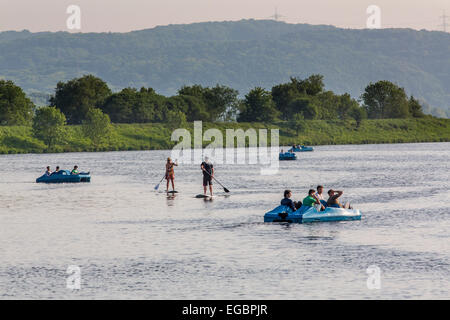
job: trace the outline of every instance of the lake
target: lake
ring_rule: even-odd
[[[281,162],[278,175],[262,176],[258,165],[215,165],[216,176],[231,192],[227,197],[222,188],[214,184],[216,195],[213,200],[196,199],[194,195],[202,193],[202,178],[199,164],[181,165],[175,168],[176,189],[181,192],[174,197],[167,197],[163,183],[158,192],[153,189],[164,174],[164,163],[170,151],[155,151],[21,155],[0,155],[0,299],[257,299],[450,299],[450,143],[424,143],[417,144],[318,146],[314,152],[298,153],[298,160]],[[292,189],[294,200],[303,199],[310,188],[319,185],[344,191],[343,199],[362,211],[362,221],[301,224],[268,224],[263,222],[263,214],[278,205],[285,189]],[[92,183],[50,185],[36,184],[35,179],[43,173],[47,165],[71,169],[76,163],[82,171],[91,171]],[[77,291],[67,287],[69,265],[80,267],[81,288]],[[379,268],[379,287],[368,289],[368,269]]]

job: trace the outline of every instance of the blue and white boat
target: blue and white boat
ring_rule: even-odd
[[[286,152],[284,153],[280,153],[279,156],[279,160],[297,160],[297,155],[294,153],[290,152]]]
[[[86,182],[90,182],[90,173],[70,174],[72,173],[68,170],[60,170],[60,171],[52,173],[51,175],[47,175],[45,174],[42,176],[36,179],[36,183],[73,183]]]
[[[276,222],[299,223],[319,222],[336,221],[340,221],[361,220],[361,212],[357,209],[348,209],[328,207],[323,211],[319,211],[314,207],[303,206],[294,212],[290,207],[281,205],[268,212],[264,216],[264,222]]]
[[[289,149],[289,152],[309,152],[314,151],[314,148],[312,147],[301,145],[302,146],[292,147],[293,148]]]

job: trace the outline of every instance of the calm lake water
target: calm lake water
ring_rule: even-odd
[[[176,188],[181,192],[173,198],[165,196],[163,184],[157,193],[153,188],[164,174],[164,161],[170,151],[53,154],[37,155],[0,155],[0,299],[24,298],[29,299],[68,298],[181,299],[415,299],[427,298],[450,299],[450,143],[419,144],[322,146],[310,153],[299,153],[297,161],[280,162],[280,173],[275,176],[261,176],[258,166],[216,165],[216,176],[232,193],[225,197],[223,190],[215,184],[216,196],[212,201],[194,198],[202,191],[200,165],[184,165],[176,168]],[[263,223],[263,214],[278,205],[284,189],[291,188],[295,199],[304,199],[308,189],[318,184],[344,190],[344,198],[362,211],[362,221],[288,225]],[[48,165],[70,169],[75,164],[92,173],[91,184],[44,185],[34,183]],[[68,265],[78,265],[81,269],[81,290],[71,290],[66,287]],[[368,290],[366,268],[374,265],[381,269],[381,289]]]

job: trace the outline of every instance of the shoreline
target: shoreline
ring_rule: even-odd
[[[221,132],[225,143],[226,129],[246,131],[250,129],[258,130],[267,129],[268,145],[270,145],[270,129],[279,129],[279,148],[299,144],[311,146],[340,145],[389,144],[450,142],[450,119],[429,118],[421,119],[398,119],[364,120],[358,129],[354,121],[348,120],[331,121],[321,120],[313,120],[305,121],[301,131],[291,128],[288,122],[264,123],[241,123],[233,122],[211,123],[203,123],[202,134],[209,129],[217,129]],[[64,140],[50,149],[41,141],[32,136],[31,127],[19,126],[0,126],[0,154],[34,154],[84,152],[139,151],[162,150],[171,150],[178,142],[171,141],[171,136],[173,129],[162,123],[147,123],[145,124],[113,124],[113,134],[106,143],[96,146],[87,138],[83,136],[81,126],[66,126]],[[191,122],[183,126],[193,136],[194,126]],[[212,142],[203,140],[203,148]],[[248,147],[248,138],[245,143]]]
[[[0,157],[2,156],[17,155],[37,155],[44,154],[48,155],[52,154],[56,155],[65,154],[92,153],[110,153],[133,152],[159,151],[167,151],[169,152],[173,149],[137,149],[135,150],[109,150],[87,151],[78,151],[56,152],[22,153],[0,153]],[[382,142],[378,143],[368,143],[332,144],[315,145],[311,147],[320,147],[343,146],[353,146],[376,145],[397,145],[420,144],[425,144],[446,143],[450,143],[450,141],[421,141],[419,142],[400,142],[386,143]],[[279,148],[282,149],[290,148],[290,145],[280,145]],[[306,153],[312,153],[310,152],[296,152],[301,154]],[[235,146],[234,149],[238,149]],[[194,147],[192,150],[196,150]],[[225,146],[223,149],[226,150]]]

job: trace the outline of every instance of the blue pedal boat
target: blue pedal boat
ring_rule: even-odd
[[[297,155],[294,153],[288,152],[284,152],[286,153],[280,153],[279,156],[279,160],[297,160]]]
[[[314,148],[313,147],[305,146],[301,145],[303,146],[297,147],[291,147],[293,148],[289,149],[289,152],[309,152],[314,151]]]
[[[73,183],[86,182],[90,182],[90,173],[81,173],[76,175],[70,174],[72,173],[68,170],[60,170],[59,172],[55,173],[53,173],[49,176],[45,174],[42,176],[36,179],[36,183]]]
[[[264,222],[276,222],[299,223],[319,222],[338,221],[342,221],[361,220],[361,212],[357,209],[348,209],[328,207],[323,211],[319,211],[314,207],[303,206],[294,212],[289,206],[279,206],[264,215]]]

